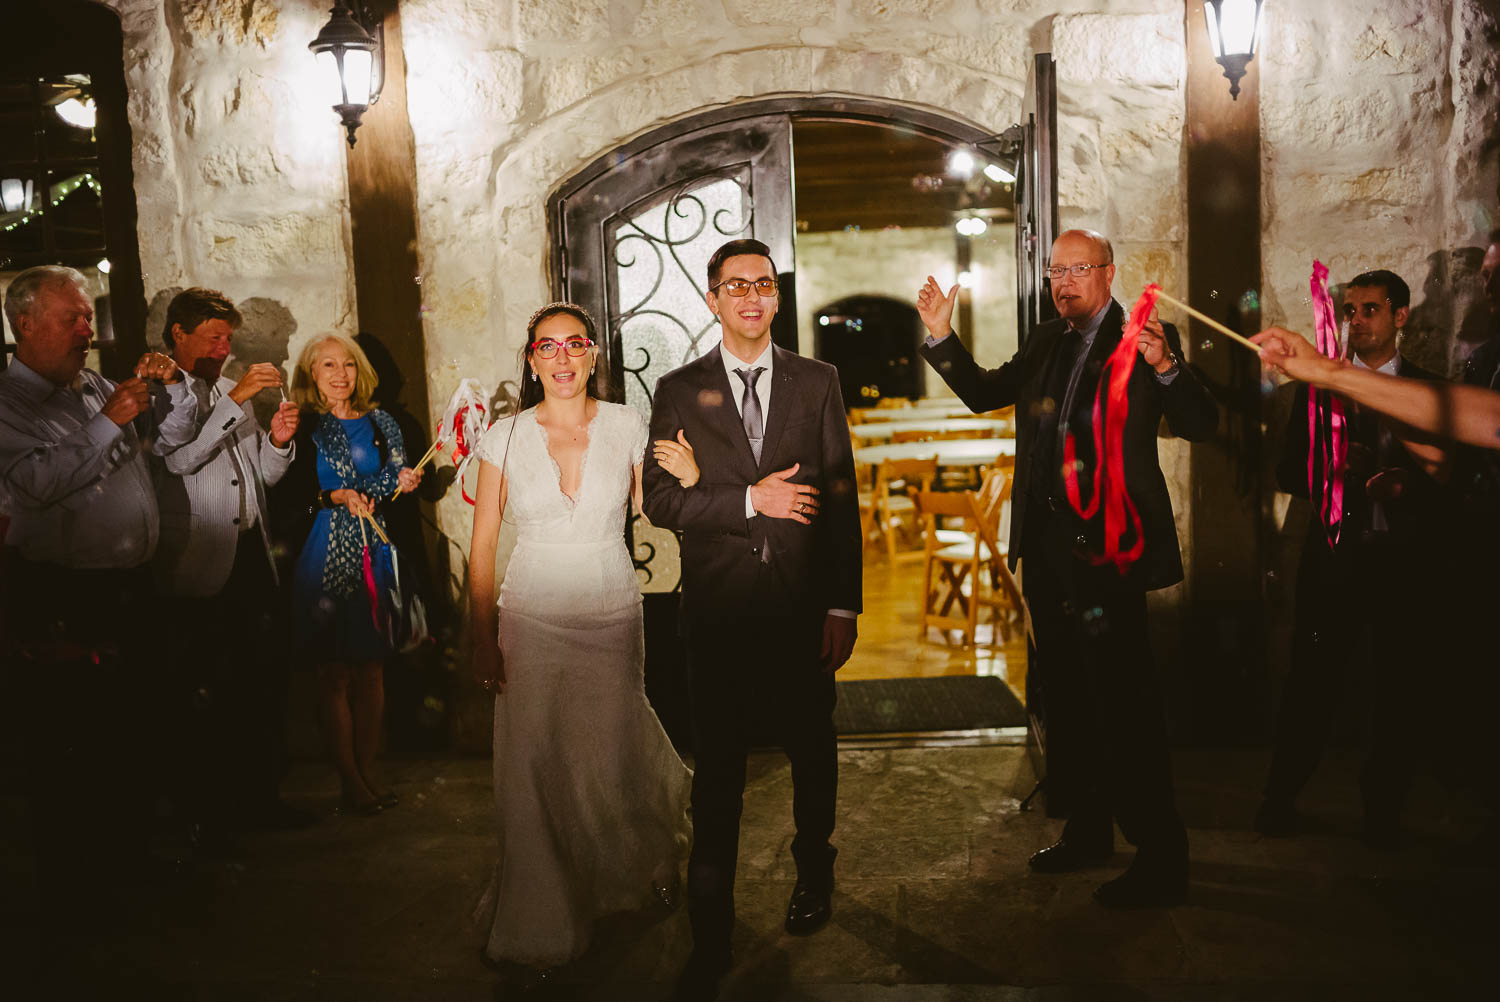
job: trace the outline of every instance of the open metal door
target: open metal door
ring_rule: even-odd
[[[1024,346],[1031,331],[1041,323],[1057,316],[1044,275],[1052,244],[1058,232],[1056,113],[1057,104],[1055,63],[1050,53],[1037,53],[1030,70],[1022,108],[1022,140],[1016,176],[1016,264],[1019,343]],[[1028,670],[1026,681],[1026,704],[1029,723],[1026,746],[1037,777],[1046,779],[1046,709],[1036,673]],[[1050,794],[1046,802],[1048,813],[1055,815],[1065,810],[1067,805]]]
[[[1037,53],[1029,72],[1022,108],[1022,142],[1016,177],[1016,265],[1019,344],[1024,345],[1033,327],[1057,315],[1044,279],[1050,248],[1059,230],[1057,195],[1057,103],[1055,62],[1050,53]]]
[[[627,147],[589,166],[552,201],[555,294],[585,306],[599,320],[610,398],[636,408],[649,420],[655,384],[661,376],[711,350],[721,340],[717,324],[705,301],[707,261],[717,247],[734,238],[755,237],[770,246],[784,290],[794,290],[790,120],[784,113],[721,121],[638,148]],[[634,524],[634,555],[644,592],[672,592],[681,584],[676,535],[638,520]],[[795,304],[784,303],[772,330],[775,341],[796,350]]]

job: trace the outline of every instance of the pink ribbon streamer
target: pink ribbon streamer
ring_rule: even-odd
[[[1308,453],[1308,480],[1310,496],[1318,506],[1318,514],[1331,549],[1339,540],[1343,510],[1343,481],[1347,452],[1346,424],[1343,401],[1328,391],[1309,388],[1308,399],[1309,448]],[[1328,268],[1315,258],[1310,281],[1316,334],[1316,348],[1327,358],[1340,358],[1339,330],[1334,307],[1327,285]]]

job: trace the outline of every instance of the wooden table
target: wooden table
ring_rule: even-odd
[[[898,432],[940,432],[961,431],[979,434],[1000,432],[1010,427],[1010,422],[999,419],[969,417],[963,418],[880,421],[851,425],[849,430],[858,439],[887,439]]]
[[[889,408],[863,408],[863,416],[866,422],[880,422],[914,420],[941,420],[951,418],[971,418],[975,416],[964,404],[957,403],[950,405],[937,405],[917,407]]]
[[[1016,447],[1015,439],[966,439],[900,443],[861,447],[852,451],[855,464],[874,465],[889,459],[915,459],[936,458],[939,466],[966,466],[975,467],[993,463],[1002,456],[1014,456]]]

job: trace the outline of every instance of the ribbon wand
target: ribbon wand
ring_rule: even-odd
[[[1228,337],[1259,355],[1259,347],[1242,335],[1177,299],[1162,291],[1157,287],[1156,292],[1156,298],[1174,304],[1194,318]]]

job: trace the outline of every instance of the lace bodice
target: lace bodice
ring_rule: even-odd
[[[480,458],[503,470],[509,486],[505,521],[515,524],[522,539],[538,535],[552,541],[617,541],[622,539],[632,468],[643,460],[647,437],[646,423],[632,407],[601,401],[590,424],[576,501],[562,492],[560,471],[547,446],[547,433],[537,422],[534,408],[496,422],[483,436],[476,451]],[[509,436],[509,456],[505,452]],[[512,421],[516,428],[511,438]]]
[[[507,483],[506,522],[516,525],[517,541],[499,594],[502,607],[543,618],[574,614],[580,608],[611,609],[639,601],[639,589],[623,537],[633,467],[643,461],[648,433],[644,420],[630,407],[601,401],[589,427],[576,499],[562,492],[560,470],[547,448],[547,438],[532,409],[496,422],[481,439],[475,454],[505,472]]]

